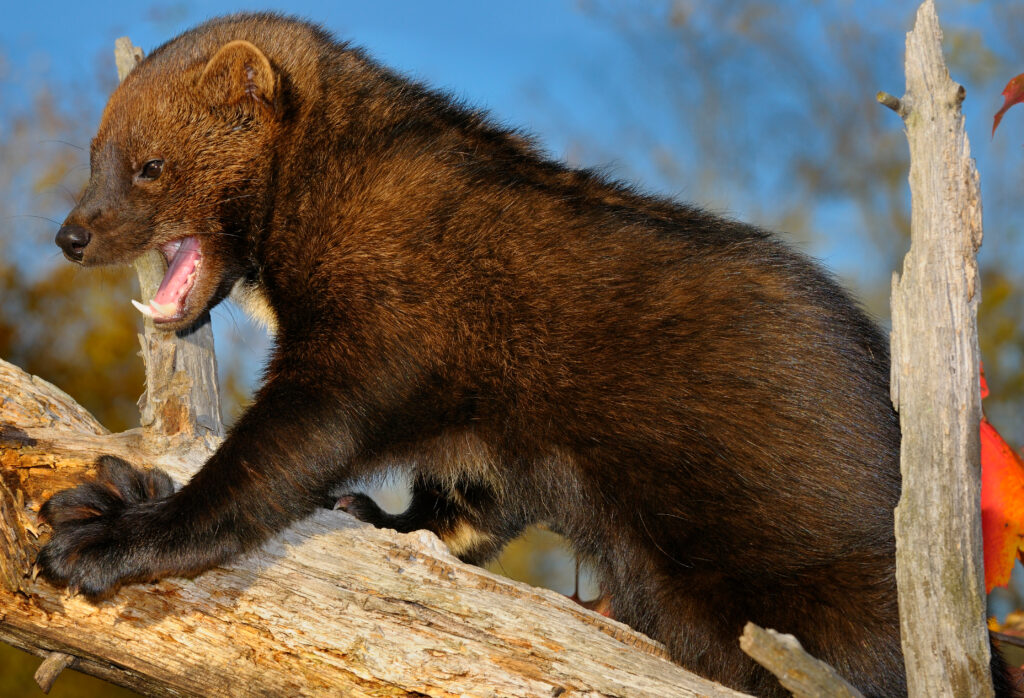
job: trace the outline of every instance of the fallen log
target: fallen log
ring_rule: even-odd
[[[432,533],[401,534],[364,525],[342,512],[324,511],[286,531],[253,555],[190,580],[177,578],[124,588],[110,600],[96,605],[34,577],[32,561],[49,533],[35,513],[51,494],[90,475],[95,457],[109,452],[141,466],[161,466],[180,484],[204,461],[216,440],[185,435],[151,438],[141,429],[111,435],[66,393],[0,360],[0,564],[0,640],[42,656],[59,651],[74,668],[151,695],[241,696],[300,695],[506,695],[735,696],[742,695],[693,675],[666,660],[662,646],[619,623],[582,608],[561,595],[505,579],[457,560]]]

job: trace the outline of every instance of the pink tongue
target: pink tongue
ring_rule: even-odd
[[[200,246],[197,237],[187,237],[182,242],[170,263],[167,271],[153,299],[157,303],[163,304],[170,303],[178,304],[184,297],[189,289],[187,285],[189,276],[193,271],[201,255]]]

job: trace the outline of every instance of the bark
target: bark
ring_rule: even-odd
[[[884,103],[896,108],[905,123],[911,157],[912,228],[911,247],[900,274],[894,274],[892,292],[892,398],[901,420],[902,497],[896,511],[897,574],[902,638],[910,696],[992,696],[985,614],[980,517],[979,366],[975,312],[981,295],[975,255],[982,241],[981,204],[978,176],[970,152],[960,108],[965,90],[950,79],[942,54],[941,35],[932,0],[920,6],[914,30],[907,35],[906,60],[907,93],[898,101],[883,95]]]
[[[523,585],[458,562],[430,532],[402,534],[365,525],[341,512],[325,511],[286,531],[256,554],[190,580],[172,579],[124,588],[112,600],[95,605],[33,578],[31,561],[48,534],[35,515],[45,498],[87,476],[97,455],[111,452],[142,466],[161,466],[180,482],[207,457],[203,440],[183,440],[166,450],[140,430],[110,435],[70,398],[52,386],[0,360],[0,529],[8,534],[0,540],[0,639],[43,656],[54,651],[71,656],[75,668],[153,695],[239,696],[297,695],[505,695],[736,696],[741,695],[693,675],[667,660],[662,646],[553,592]]]
[[[748,622],[740,639],[741,649],[778,678],[781,684],[797,698],[863,698],[862,694],[842,678],[831,666],[807,653],[794,636],[763,628]]]

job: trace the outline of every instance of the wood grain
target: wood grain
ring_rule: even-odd
[[[902,639],[910,696],[992,696],[983,581],[980,508],[979,377],[976,313],[980,295],[976,254],[982,240],[981,203],[978,175],[972,159],[960,107],[965,90],[950,78],[942,55],[941,34],[932,0],[922,3],[906,44],[906,94],[898,102],[898,112],[904,121],[911,154],[912,246],[892,284],[892,398],[901,420],[902,497],[896,511],[897,568]]]
[[[88,476],[96,455],[113,452],[141,466],[161,466],[181,483],[206,457],[202,448],[177,445],[166,451],[140,431],[104,435],[64,393],[0,360],[0,481],[4,485],[3,530],[19,532],[0,549],[0,565],[10,579],[0,591],[0,639],[45,657],[53,649],[75,657],[75,668],[152,695],[239,696],[371,695],[658,696],[735,696],[742,695],[695,676],[668,661],[661,645],[558,594],[508,580],[456,560],[430,532],[402,534],[365,525],[342,512],[324,511],[286,531],[256,554],[190,580],[174,579],[123,589],[112,600],[95,605],[33,578],[31,560],[49,532],[35,519],[38,508],[47,496]],[[42,420],[36,406],[47,404],[54,418]]]
[[[805,651],[800,643],[793,635],[783,634],[771,629],[765,629],[753,623],[748,622],[740,639],[741,649],[776,676],[782,685],[793,694],[794,698],[863,698],[862,694],[838,674],[834,668],[824,662],[813,657]]]

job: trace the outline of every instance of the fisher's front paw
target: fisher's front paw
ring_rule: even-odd
[[[40,511],[41,518],[53,528],[50,540],[40,552],[37,561],[42,576],[55,584],[64,585],[92,600],[110,597],[122,584],[152,579],[159,574],[150,542],[158,508],[163,500],[173,493],[173,482],[160,470],[140,470],[123,460],[112,456],[103,456],[97,460],[98,471],[94,480],[56,494],[45,503]]]

